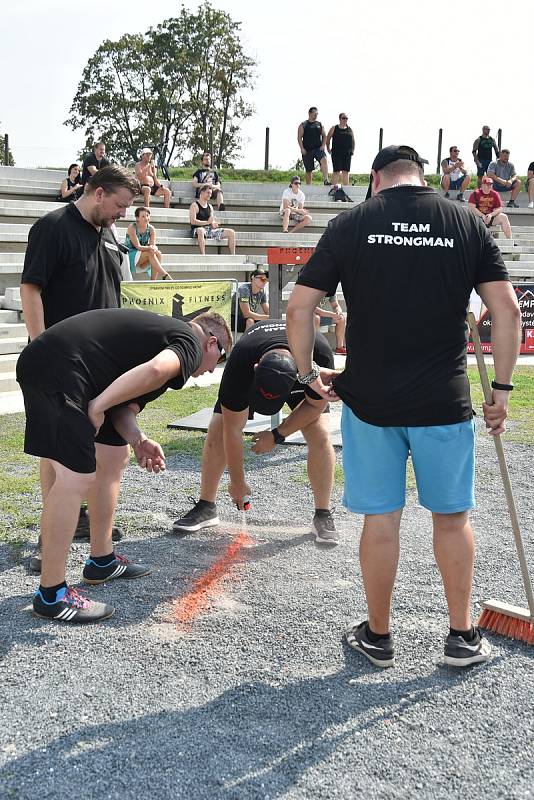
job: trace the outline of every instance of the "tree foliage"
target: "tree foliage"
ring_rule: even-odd
[[[241,150],[240,124],[253,113],[253,107],[245,100],[244,93],[253,86],[255,62],[245,52],[239,36],[240,23],[233,21],[229,15],[206,2],[192,13],[183,6],[178,17],[168,19],[143,34],[125,34],[117,41],[104,40],[84,69],[66,124],[75,130],[83,128],[88,147],[99,137],[105,141],[109,152],[118,160],[136,159],[139,146],[163,142],[165,149],[166,165],[174,163],[188,153],[196,158],[205,149],[209,149],[211,131],[215,162],[220,166],[229,165]]]
[[[8,147],[8,157],[6,163],[5,144],[4,132],[0,132],[0,165],[5,166],[15,166],[15,162],[13,157],[12,152],[10,147]]]

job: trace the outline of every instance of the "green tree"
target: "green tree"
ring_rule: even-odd
[[[15,166],[15,162],[12,153],[11,148],[8,147],[8,157],[6,165],[5,150],[5,146],[4,133],[0,131],[0,165],[5,166]]]
[[[188,152],[195,156],[208,146],[211,130],[215,160],[218,165],[228,165],[241,149],[240,123],[253,113],[253,107],[244,100],[242,93],[253,85],[254,61],[244,52],[239,36],[240,25],[224,12],[215,9],[207,2],[192,13],[183,6],[178,17],[166,20],[145,34],[125,34],[116,42],[105,40],[85,67],[66,124],[75,130],[83,127],[88,147],[99,137],[104,140],[110,153],[120,161],[136,160],[139,146],[163,142],[166,165],[174,163]]]

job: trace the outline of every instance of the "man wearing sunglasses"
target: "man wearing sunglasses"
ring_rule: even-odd
[[[449,157],[442,160],[441,167],[443,173],[441,183],[445,193],[445,197],[449,199],[449,194],[452,189],[458,191],[457,200],[462,203],[466,203],[463,193],[469,186],[470,182],[470,177],[460,156],[459,147],[453,146],[449,150]]]
[[[269,308],[266,291],[265,291],[268,281],[267,275],[263,269],[259,268],[252,273],[250,281],[239,286],[237,293],[237,332],[243,332],[254,324],[259,321],[263,321],[269,318]],[[233,298],[231,327],[234,331],[236,328],[235,309],[235,298]]]
[[[218,362],[231,347],[231,333],[225,320],[215,312],[201,314],[190,323],[154,313],[125,309],[107,309],[86,312],[57,323],[32,341],[24,350],[17,363],[17,378],[23,392],[26,412],[25,452],[40,457],[53,475],[52,485],[44,500],[41,523],[42,549],[41,584],[33,600],[34,614],[47,619],[75,623],[95,622],[109,617],[115,610],[109,605],[91,601],[68,587],[65,581],[65,563],[78,518],[81,500],[88,496],[95,500],[90,535],[90,555],[83,570],[83,579],[90,584],[100,584],[117,578],[136,579],[151,572],[147,566],[131,563],[114,552],[111,533],[122,473],[129,460],[129,445],[133,448],[138,464],[150,472],[165,470],[165,458],[160,445],[146,437],[137,425],[137,417],[146,405],[169,389],[181,389],[189,377],[213,371]],[[105,470],[101,462],[105,456]]]
[[[217,488],[226,467],[230,475],[229,494],[240,510],[244,508],[244,498],[252,494],[245,477],[242,433],[248,419],[253,418],[255,412],[267,416],[277,414],[286,403],[292,410],[278,427],[255,434],[253,452],[259,454],[270,452],[289,435],[300,430],[308,444],[308,475],[314,496],[315,510],[311,529],[317,543],[326,546],[338,545],[339,538],[330,508],[335,459],[327,422],[328,402],[298,379],[296,365],[289,349],[284,321],[270,321],[256,323],[246,331],[234,347],[226,365],[204,447],[202,459],[200,499],[191,510],[174,523],[174,532],[183,535],[219,524],[216,505]],[[314,360],[320,368],[333,369],[334,363],[329,343],[320,332],[316,332],[313,353]]]

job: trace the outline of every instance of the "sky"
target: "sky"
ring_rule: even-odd
[[[263,169],[265,128],[270,127],[270,166],[290,170],[300,154],[296,138],[298,124],[307,118],[307,109],[314,104],[326,129],[335,124],[341,111],[347,113],[357,141],[352,172],[367,172],[378,149],[379,129],[384,128],[383,144],[409,144],[430,162],[426,172],[436,172],[439,127],[443,128],[443,158],[451,145],[458,145],[467,167],[474,168],[470,147],[486,123],[496,139],[498,127],[503,129],[502,145],[509,148],[518,174],[524,175],[534,156],[534,137],[532,133],[532,48],[528,43],[534,13],[532,3],[521,0],[473,2],[447,2],[333,0],[329,3],[306,0],[305,4],[274,0],[265,3],[246,0],[212,0],[212,6],[226,10],[240,26],[245,49],[258,63],[256,86],[249,96],[257,111],[243,126],[244,148],[235,166]],[[62,124],[67,116],[85,65],[104,39],[117,39],[124,33],[142,32],[179,12],[180,2],[165,0],[128,0],[122,3],[70,0],[18,0],[2,8],[3,36],[0,61],[4,78],[0,109],[0,130],[8,135],[17,166],[66,167],[84,144],[83,130],[74,132]],[[189,9],[195,9],[199,2],[184,2]]]

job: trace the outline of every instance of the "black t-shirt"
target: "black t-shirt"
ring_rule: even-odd
[[[219,390],[218,399],[222,406],[232,411],[241,411],[249,407],[249,394],[254,382],[254,367],[268,351],[279,348],[289,349],[284,321],[265,321],[257,323],[247,330],[232,349],[224,370]],[[316,332],[313,359],[319,366],[334,369],[334,360],[329,343],[321,333]],[[319,396],[312,390],[296,381],[290,393],[292,397],[300,395],[303,400],[305,392],[316,400]]]
[[[21,282],[35,284],[42,288],[42,298],[46,328],[66,318],[92,309],[116,308],[120,305],[121,257],[117,243],[110,228],[102,228],[100,232],[84,219],[74,204],[69,205],[45,215],[32,226],[29,235]]]
[[[196,178],[199,184],[204,184],[208,183],[215,184],[219,184],[220,182],[218,172],[209,168],[201,167],[194,173],[193,178]],[[199,189],[197,188],[196,192],[196,196],[199,197]]]
[[[82,172],[82,184],[84,184],[88,181],[92,174],[88,170],[88,166],[93,166],[97,168],[97,170],[110,165],[110,161],[104,156],[101,160],[97,160],[96,156],[94,152],[92,152],[85,157],[83,161]]]
[[[498,246],[478,217],[440,197],[432,188],[408,186],[385,190],[356,208],[332,220],[308,263],[301,270],[297,283],[333,294],[341,281],[348,312],[346,338],[348,355],[345,369],[334,382],[337,393],[361,420],[379,426],[427,426],[452,424],[470,419],[472,412],[466,368],[466,313],[472,288],[483,282],[509,280]]]
[[[128,402],[136,401],[142,407],[169,389],[180,389],[191,375],[200,365],[203,355],[201,346],[190,325],[182,320],[134,309],[106,309],[90,311],[65,320],[47,330],[28,345],[19,358],[17,365],[17,379],[22,384],[28,384],[49,392],[62,392],[78,407],[85,411],[90,400],[98,395],[117,378],[128,371],[150,360],[164,350],[169,348],[180,358],[181,374],[158,389],[139,397],[130,398]]]
[[[304,149],[308,152],[312,151],[321,147],[322,143],[322,136],[323,128],[322,123],[317,120],[313,122],[307,120],[303,122],[303,131],[302,142]]]

